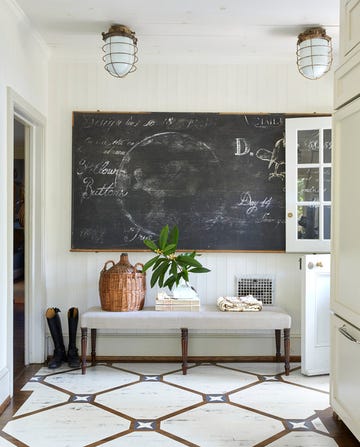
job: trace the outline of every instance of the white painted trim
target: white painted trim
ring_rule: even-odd
[[[97,333],[97,343],[96,350],[99,357],[147,356],[160,357],[165,356],[180,355],[181,349],[181,338],[178,330],[176,334],[165,331],[161,334],[157,333],[137,334],[127,334],[123,333],[119,334],[107,333],[102,330]],[[203,334],[195,333],[189,330],[189,355],[208,356],[275,356],[275,342],[274,331],[267,333],[248,334],[244,333],[220,334],[222,333]],[[300,334],[290,335],[291,355],[300,355],[301,349],[301,338]],[[53,351],[53,344],[51,338],[48,336],[48,356],[52,355]],[[88,341],[87,351],[90,355],[91,345],[89,336]],[[281,340],[281,352],[284,353],[283,337]]]
[[[8,368],[3,368],[0,372],[0,405],[1,405],[7,400],[9,396],[8,392],[9,388],[8,383],[9,385],[9,372]]]
[[[146,343],[147,337],[162,339],[172,339],[180,340],[180,332],[177,330],[164,330],[163,332],[141,331],[141,333],[133,331],[126,331],[128,332],[109,330],[101,330],[101,333],[97,332],[97,339],[115,339],[115,342],[119,342],[122,339],[127,339],[131,340],[138,339],[140,343]],[[252,331],[253,330],[243,331],[219,332],[214,331],[210,332],[198,331],[192,330],[189,334],[190,338],[207,339],[232,339],[236,340],[243,339],[274,339],[274,330]],[[46,334],[46,344],[49,346],[48,355],[52,353],[53,345],[51,334]],[[302,338],[300,333],[291,333],[291,339],[300,339]],[[80,346],[81,339],[81,335],[77,334],[77,345]],[[67,345],[68,334],[64,334],[64,343]]]
[[[7,91],[7,148],[8,152],[7,183],[9,193],[7,197],[7,236],[9,247],[7,258],[8,304],[8,331],[7,338],[8,356],[7,361],[10,373],[10,387],[12,391],[13,367],[13,242],[13,157],[14,131],[13,122],[15,117],[26,126],[25,137],[25,168],[26,172],[25,187],[25,245],[25,364],[43,362],[45,358],[45,334],[44,321],[40,317],[43,313],[45,305],[44,254],[44,168],[45,128],[46,121],[44,117],[13,90],[8,86]]]
[[[0,389],[8,389],[10,392],[13,388],[13,308],[13,228],[13,167],[14,165],[13,152],[14,131],[13,118],[13,114],[9,117],[10,104],[8,98],[7,142],[7,162],[6,177],[7,193],[6,216],[6,227],[7,253],[5,262],[6,270],[7,288],[6,286],[7,296],[7,329],[8,331],[6,336],[7,356],[6,363],[9,374],[7,376],[7,386]]]

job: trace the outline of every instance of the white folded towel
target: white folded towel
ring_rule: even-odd
[[[262,308],[262,301],[258,300],[251,295],[243,297],[219,297],[217,300],[217,304],[218,308],[222,311],[232,311],[237,312],[248,311],[260,311]]]

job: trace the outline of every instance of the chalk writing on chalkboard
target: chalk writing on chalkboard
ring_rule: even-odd
[[[165,224],[179,225],[181,237],[179,248],[185,250],[218,250],[283,251],[285,246],[285,202],[284,179],[285,175],[284,114],[252,115],[204,113],[117,113],[73,112],[72,249],[107,250],[130,250],[145,249],[142,240],[156,236]]]

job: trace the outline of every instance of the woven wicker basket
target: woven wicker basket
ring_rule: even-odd
[[[142,271],[143,264],[138,263],[133,266],[129,263],[127,253],[121,253],[120,261],[116,264],[111,260],[107,261],[100,273],[99,286],[99,292],[102,310],[116,312],[137,311],[142,309],[144,305],[146,289],[146,275]],[[107,269],[109,264],[113,264],[111,268]]]

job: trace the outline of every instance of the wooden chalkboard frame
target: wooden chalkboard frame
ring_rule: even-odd
[[[284,148],[285,114],[243,114],[146,112],[142,113],[120,112],[86,112],[73,112],[71,251],[144,251],[143,238],[156,237],[162,225],[176,223],[180,229],[180,250],[235,252],[285,252],[285,152]],[[162,190],[159,185],[170,185]],[[178,175],[178,183],[172,181]]]

